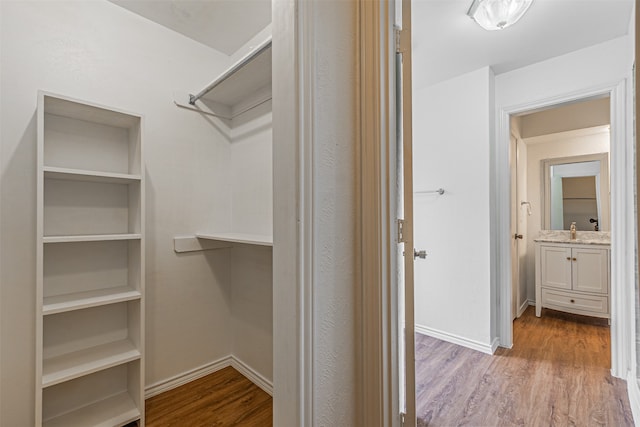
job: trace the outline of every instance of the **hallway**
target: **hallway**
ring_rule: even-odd
[[[541,318],[535,318],[535,307],[529,307],[523,315],[514,322],[514,348],[509,350],[501,348],[492,356],[416,333],[416,369],[418,426],[540,426],[634,426],[626,390],[626,382],[610,376],[610,332],[606,321],[544,310]]]

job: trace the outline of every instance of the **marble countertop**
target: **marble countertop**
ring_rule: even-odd
[[[610,232],[598,231],[577,231],[575,240],[570,240],[570,231],[566,230],[542,230],[534,240],[536,242],[561,243],[576,244],[599,245],[610,245]]]

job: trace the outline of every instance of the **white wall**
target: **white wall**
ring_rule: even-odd
[[[570,94],[590,88],[616,83],[628,76],[632,67],[633,57],[629,56],[630,37],[622,37],[615,39],[506,73],[496,76],[496,109],[517,106],[535,101],[553,98],[563,94]]]
[[[527,161],[526,165],[527,181],[527,194],[532,207],[532,214],[529,218],[526,236],[527,250],[527,298],[535,302],[535,248],[533,239],[537,237],[542,227],[543,216],[542,207],[542,173],[541,164],[542,160],[607,152],[610,150],[610,142],[609,133],[606,129],[594,128],[590,131],[586,130],[579,133],[571,132],[547,135],[542,137],[528,138],[523,140],[527,147]]]
[[[107,2],[4,2],[0,3],[1,19],[1,155],[2,161],[1,216],[2,252],[0,277],[2,371],[0,413],[0,426],[33,426],[34,409],[35,277],[36,90],[43,89],[144,114],[147,175],[147,385],[225,356],[231,352],[230,327],[229,251],[209,251],[204,255],[176,255],[172,248],[172,236],[220,225],[231,227],[229,181],[231,150],[229,144],[208,121],[190,111],[173,106],[172,93],[174,88],[200,88],[229,65],[227,57]]]
[[[416,248],[426,250],[429,254],[426,260],[417,260],[415,264],[415,320],[417,329],[424,328],[489,347],[491,343],[490,314],[491,279],[490,274],[490,151],[491,125],[490,116],[492,71],[486,67],[479,70],[418,90],[413,94],[414,140],[413,155],[414,191],[433,190],[442,187],[446,191],[444,195],[418,194],[414,195],[414,235]],[[414,78],[420,78],[416,72]]]
[[[232,351],[234,356],[249,366],[268,381],[273,380],[273,323],[272,248],[252,245],[237,245],[231,251],[231,285]],[[273,221],[272,125],[271,103],[269,102],[234,119],[233,140],[231,147],[231,161],[230,180],[233,184],[232,199],[232,218],[231,231],[254,234],[272,235]]]

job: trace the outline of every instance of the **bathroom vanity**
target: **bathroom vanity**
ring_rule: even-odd
[[[539,237],[535,239],[536,254],[535,258],[536,316],[541,317],[542,307],[577,314],[605,318],[610,318],[610,232],[600,232],[578,231],[575,240],[570,239],[569,231],[557,231],[541,231]]]

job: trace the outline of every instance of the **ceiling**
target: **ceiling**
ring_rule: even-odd
[[[108,0],[148,19],[164,26],[226,54],[231,55],[235,52],[271,22],[271,0]]]
[[[529,10],[518,23],[502,31],[485,31],[466,15],[472,0],[413,0],[412,5],[413,24],[412,31],[414,81],[419,73],[421,85],[428,85],[491,65],[496,75],[534,63],[622,36],[628,32],[634,0],[535,0]]]
[[[429,85],[490,65],[496,74],[502,73],[615,38],[627,35],[634,0],[535,0],[527,13],[517,24],[502,31],[485,31],[466,15],[472,0],[412,0],[414,82]],[[109,0],[114,3],[226,54],[231,55],[271,22],[271,0]]]

